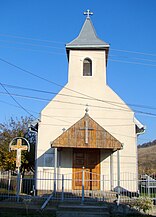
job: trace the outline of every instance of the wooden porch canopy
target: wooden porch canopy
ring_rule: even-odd
[[[64,132],[57,138],[52,142],[51,147],[54,148],[90,148],[107,149],[111,149],[114,151],[118,150],[122,148],[122,143],[120,142],[102,127],[95,121],[86,113],[84,117],[77,122]]]

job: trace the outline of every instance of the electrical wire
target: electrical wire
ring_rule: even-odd
[[[36,119],[37,118],[33,115],[19,103],[12,95],[4,86],[0,81],[0,84],[2,87],[6,92],[13,100],[16,104],[28,114]]]
[[[111,57],[113,57],[130,59],[134,60],[132,59],[151,62],[156,62],[156,60],[147,59],[131,57],[123,56],[113,55],[109,55],[109,60],[111,61],[123,63],[134,64],[142,65],[147,66],[155,67],[156,65],[152,64],[148,64],[140,62],[129,61],[119,60],[111,59]],[[12,48],[22,50],[32,51],[39,52],[43,52],[49,54],[66,55],[66,53],[65,52],[59,53],[61,52],[52,52],[51,50],[51,52],[43,50],[38,50],[22,48],[16,47],[0,46],[0,47],[5,48]],[[54,47],[50,46],[38,45],[34,44],[22,43],[16,42],[16,44],[22,44],[29,45],[37,47],[53,48],[56,49],[63,49],[64,51],[64,48]],[[95,59],[103,59],[101,58],[95,57],[97,58]],[[75,56],[81,56],[79,55],[72,55]]]
[[[46,124],[48,123],[44,124],[42,123],[39,125],[49,125],[55,127],[59,127],[57,126],[63,127],[68,126],[66,127],[70,127],[68,123],[68,125],[66,124],[61,125],[63,124]],[[133,124],[124,124],[120,125],[106,125],[102,127],[112,127],[119,126],[123,127],[135,125]],[[65,122],[67,121],[61,119],[55,118],[58,116],[53,116],[42,114],[42,116],[51,118]],[[112,134],[128,137],[131,138],[134,138],[134,136],[125,135],[113,132],[108,132]],[[0,100],[0,102],[16,107],[21,108],[21,106],[18,106],[4,101]],[[148,141],[151,140],[146,138],[144,139],[139,138],[139,140],[146,141]],[[41,114],[35,111],[31,111],[37,114]],[[112,118],[115,119],[122,119],[120,118]],[[71,122],[67,122],[71,124],[73,123]],[[102,118],[105,119],[110,119],[108,118]],[[77,117],[77,118],[81,119],[78,117]]]
[[[107,103],[106,102],[102,100],[100,99],[95,98],[88,95],[80,92],[78,91],[76,91],[70,88],[65,87],[62,85],[55,82],[51,81],[47,79],[37,75],[34,73],[24,69],[20,67],[5,60],[1,58],[0,57],[0,61],[1,61],[8,64],[8,65],[12,65],[11,66],[16,68],[24,72],[26,72],[26,73],[38,78],[45,81],[49,83],[51,83],[57,86],[61,87],[70,91],[81,95],[89,98],[92,99],[102,102],[103,102]],[[113,105],[115,104],[111,102],[107,102],[109,104]],[[120,105],[116,105],[116,106],[121,108],[121,107]],[[150,113],[147,114],[151,115]]]
[[[63,94],[55,92],[43,90],[31,88],[25,87],[14,85],[3,83],[3,85],[9,88],[18,89],[31,91],[39,93],[42,93],[54,95],[58,95],[62,96],[75,98],[87,100],[92,100],[90,101],[96,100],[97,102],[97,99],[94,99],[85,97],[75,96],[76,95]],[[156,110],[156,107],[149,106],[145,105],[141,105],[129,103],[125,103],[129,106],[137,107],[142,108],[150,109],[152,110]],[[114,103],[114,105],[123,105],[123,103],[116,102],[105,100],[101,101],[106,103],[110,102],[108,103]]]
[[[56,49],[60,49],[64,50],[65,49],[61,47],[57,47],[46,45],[40,44],[36,44],[21,42],[12,41],[4,40],[0,40],[0,41],[8,43],[12,43],[25,45],[39,47],[52,48]],[[56,41],[44,40],[29,38],[16,36],[12,36],[3,34],[0,34],[0,36],[10,37],[14,38],[31,40],[41,42],[47,42],[60,44],[64,44],[66,43]],[[122,49],[116,49],[110,48],[110,51],[121,52],[133,54],[145,55],[152,56],[156,56],[156,54],[142,52],[126,50]],[[133,56],[133,59],[136,59],[145,61],[156,62],[155,60],[144,59],[140,58],[134,58]],[[130,58],[126,56],[124,56],[120,56],[120,58]],[[136,64],[135,62],[125,62],[128,63]],[[119,57],[116,55],[109,55],[109,57],[114,56]],[[65,55],[65,53],[56,53],[57,54],[61,54]],[[147,66],[155,66],[150,64]],[[50,53],[54,53],[56,52],[47,52]],[[144,64],[142,63],[137,63],[140,64]],[[35,50],[33,51],[37,51],[39,50]],[[117,63],[117,60],[113,60],[116,61]]]
[[[37,47],[42,47],[46,48],[59,49],[64,50],[64,48],[60,47],[49,46],[45,45],[35,44],[30,43],[32,44],[29,43],[17,42],[12,41],[0,40],[0,42],[12,43],[16,44],[25,45]],[[134,58],[134,57],[131,59],[135,59],[145,61],[156,62],[156,60],[151,60],[147,59],[143,58],[145,59],[141,58]],[[128,58],[130,57],[125,56],[111,55],[108,56],[110,57],[108,58],[113,57]],[[64,54],[65,56],[65,53],[61,53]]]
[[[90,104],[87,104],[87,106],[95,108],[104,109],[119,111],[132,112],[131,110],[118,108],[109,107],[99,106],[94,105]],[[25,98],[36,100],[46,101],[49,102],[50,100],[51,99],[47,99],[39,97],[28,96],[26,95],[16,94],[12,93],[13,96]],[[66,104],[77,105],[82,106],[86,106],[86,104],[81,103],[77,103],[69,101],[55,100],[53,100],[53,102]],[[148,115],[154,117],[156,117],[156,113],[145,112],[138,110],[134,110],[134,112],[139,114]],[[8,93],[0,92],[2,94],[6,94]]]
[[[63,42],[54,41],[50,40],[46,40],[34,38],[25,37],[12,35],[6,34],[0,34],[0,36],[8,37],[20,39],[29,40],[41,42],[55,43],[60,44],[66,44]]]
[[[0,40],[0,42],[12,43],[16,44],[25,45],[37,47],[40,47],[51,48],[64,50],[65,49],[61,47],[57,47],[45,45],[40,45],[31,43],[17,42],[12,41]]]
[[[150,64],[142,63],[138,62],[128,61],[117,60],[109,58],[110,61],[115,62],[125,63],[134,64],[146,66],[149,66],[156,67],[156,64]]]
[[[128,50],[120,49],[115,49],[111,48],[110,50],[115,51],[127,53],[137,54],[151,56],[156,56],[156,54],[143,52],[135,51]]]
[[[0,36],[14,38],[28,40],[36,41],[40,42],[53,43],[65,45],[66,43],[67,42],[59,41],[47,40],[35,38],[24,37],[15,35],[5,34],[0,33]],[[156,54],[144,52],[136,51],[128,50],[124,49],[120,49],[112,48],[110,46],[110,51],[115,51],[123,53],[139,54],[140,55],[155,56],[156,56]]]
[[[113,117],[95,117],[95,119],[101,119],[99,120],[104,119],[111,120],[109,119],[118,120],[133,120],[130,118],[116,117],[111,118]],[[2,100],[0,100],[0,102],[14,107],[20,108],[19,106],[12,104]],[[55,117],[59,118],[57,117],[61,118],[59,117],[64,118],[68,118],[67,116],[57,115],[58,116],[54,115],[56,116],[51,115],[50,117],[52,118]],[[73,110],[71,111],[76,110],[83,110],[81,109],[67,108],[63,108],[63,107],[60,109],[69,110]],[[72,118],[76,119],[74,118],[79,119],[82,117],[78,116],[80,117],[73,116],[70,116],[70,120]],[[41,114],[40,113],[29,109],[29,111],[37,114]],[[57,108],[56,108],[57,110],[59,109]]]
[[[64,86],[57,83],[49,80],[40,76],[36,75],[36,74],[22,68],[3,59],[1,57],[0,60],[1,61],[8,64],[9,65],[18,69],[24,72],[26,72],[26,73],[38,78],[45,81],[49,83],[51,83],[58,86],[68,90],[72,92],[76,93],[89,98],[96,99],[97,101],[101,101],[101,102],[104,100],[97,99],[93,97],[89,96],[86,94],[82,93],[78,91],[76,91],[70,88],[64,87]],[[107,102],[110,104],[113,104],[109,102]],[[117,106],[120,107],[122,106]]]

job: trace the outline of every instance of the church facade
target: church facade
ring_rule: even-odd
[[[65,189],[76,190],[82,188],[82,170],[84,173],[84,189],[91,190],[114,190],[120,184],[121,187],[130,191],[137,191],[137,180],[138,176],[137,161],[137,135],[145,131],[143,125],[135,118],[135,114],[117,94],[107,85],[106,72],[107,63],[108,59],[109,45],[98,37],[91,20],[89,11],[88,10],[87,17],[77,38],[66,45],[68,61],[68,82],[65,86],[49,103],[41,112],[41,119],[38,130],[38,141],[36,161],[36,176],[38,179],[52,177],[53,182],[44,185],[43,181],[37,181],[36,190],[44,189],[55,190],[62,188],[59,182],[62,173],[70,182],[65,184]],[[101,181],[105,179],[109,180],[104,188]],[[129,184],[128,179],[132,180],[133,184]]]

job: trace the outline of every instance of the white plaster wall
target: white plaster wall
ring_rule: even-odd
[[[137,170],[136,153],[137,149],[136,144],[135,125],[133,120],[134,116],[134,113],[106,83],[105,51],[70,51],[69,66],[68,83],[41,112],[41,121],[39,124],[38,143],[37,158],[42,162],[43,155],[50,150],[50,143],[60,135],[63,133],[62,129],[65,128],[67,129],[84,116],[86,105],[89,105],[89,115],[99,124],[123,144],[123,150],[120,151],[121,173],[134,173],[136,176]],[[82,74],[83,70],[83,58],[89,57],[92,61],[93,76],[89,77],[88,76],[84,77]],[[68,158],[66,153],[62,159],[63,163],[63,168],[61,165],[61,173],[67,173],[72,172],[70,157]],[[105,168],[109,167],[109,160],[107,160],[102,162],[102,174],[110,172]],[[116,154],[114,154],[114,171],[117,171],[116,166]],[[71,95],[68,97],[59,94]],[[43,166],[38,164],[38,169]],[[91,96],[89,99],[85,95]],[[96,98],[101,100],[95,100]]]

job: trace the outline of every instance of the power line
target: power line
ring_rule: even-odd
[[[54,116],[53,116],[42,114],[42,116],[58,120],[63,122],[68,123],[68,125],[66,124],[49,124],[51,123],[47,124],[47,123],[45,124],[41,123],[41,125],[50,126],[48,125],[55,127],[60,127],[58,126],[62,127],[67,126],[68,128],[70,127],[69,124],[74,124],[71,122],[67,121],[60,119],[59,119]],[[108,127],[114,127],[112,126],[116,127],[118,126],[123,127],[130,126],[134,126],[134,124],[121,124],[123,125],[119,124],[121,125],[117,124],[119,125],[108,125],[102,126],[103,128]],[[125,135],[113,132],[108,132],[111,134],[120,135],[118,136],[123,136],[131,138],[135,138],[135,136],[133,136]],[[8,103],[7,104],[17,107],[21,108],[20,106],[16,106],[12,104]],[[33,113],[39,114],[41,113],[35,112]],[[144,139],[141,140],[146,141],[147,139],[146,140]],[[5,103],[7,102],[1,101],[4,103]]]
[[[131,110],[118,108],[109,107],[99,106],[94,105],[90,104],[86,104],[90,107],[102,109],[115,110],[117,111],[132,112]],[[25,96],[27,95],[16,94],[12,93],[12,95],[19,97],[31,99],[36,100],[46,101],[49,102],[50,100],[51,99],[47,99],[39,97]],[[78,103],[67,101],[57,100],[53,100],[53,102],[66,104],[77,105],[81,106],[85,106],[87,105],[82,103]],[[145,112],[137,110],[134,110],[134,112],[140,114],[147,115],[151,116],[156,117],[156,113]],[[2,94],[6,94],[8,93],[0,92]]]
[[[95,117],[95,119],[104,119],[111,120],[109,119],[118,120],[132,120],[132,118],[128,118],[118,117],[112,117],[114,118],[110,117]],[[7,104],[14,107],[20,108],[20,107],[11,103],[5,102],[7,101],[0,100],[1,103]],[[63,108],[63,107],[60,109],[69,110],[73,110],[71,111],[76,110],[83,110],[81,109],[67,108]],[[69,118],[66,116],[58,115],[60,116],[56,115],[58,116],[54,115],[56,116],[49,116],[53,118],[53,117],[60,118],[60,117],[63,118]],[[73,116],[70,116],[70,118],[75,118],[79,119],[83,117],[78,116],[80,117]],[[41,114],[40,113],[29,109],[29,111],[37,114]],[[57,108],[56,108],[57,110],[59,109]]]
[[[18,50],[23,50],[27,51],[40,52],[50,54],[54,54],[61,55],[65,56],[66,55],[65,52],[59,53],[61,52],[58,52],[54,51],[56,52],[50,51],[36,49],[24,48],[15,47],[14,45],[14,47],[8,46],[0,46],[2,48],[9,48],[13,49],[11,48]]]
[[[62,49],[64,50],[64,48],[56,47],[47,45],[33,44],[20,42],[8,41],[4,40],[0,40],[0,41],[10,43],[20,44],[24,45],[43,47],[47,48]],[[156,54],[142,52],[126,50],[120,49],[116,49],[110,48],[110,51],[114,51],[128,53],[144,55],[152,56],[156,56]],[[40,42],[43,42],[64,44],[66,43],[61,42],[46,40],[35,39],[31,38],[27,38],[23,37],[13,36],[2,34],[0,34],[0,35],[5,36],[11,37],[14,38],[18,38],[32,40]],[[137,59],[145,61],[156,62],[155,60],[144,59],[140,58],[134,58],[134,57],[131,59]],[[136,64],[142,65],[145,63],[135,62],[125,61],[125,63]],[[63,53],[59,53],[51,52],[47,52],[50,53],[61,54],[66,55]],[[120,58],[128,58],[130,57],[120,56]],[[120,62],[120,60],[111,60],[115,62]],[[145,66],[154,66],[156,65],[148,64]],[[119,57],[116,55],[108,55],[110,56],[114,56]],[[30,49],[33,51],[37,51],[39,50],[34,50]]]
[[[60,116],[52,116],[44,114],[41,115],[43,116],[55,119],[61,121],[68,123],[72,124],[72,122],[67,121],[60,119],[57,118]],[[127,126],[131,126],[134,124],[127,124],[117,125],[113,124],[115,125],[106,125],[101,127],[110,127],[108,126],[112,127],[115,126],[113,127],[119,126],[123,127]],[[58,124],[45,124],[41,123],[41,125],[50,125],[56,127],[61,126],[59,127],[63,127],[65,126],[69,127],[69,124],[68,125],[62,124],[64,125]],[[128,137],[133,138],[134,138],[133,136],[125,135],[113,132],[108,132],[112,134]],[[0,100],[0,102],[8,104],[12,106],[18,107],[21,108],[21,106],[17,106],[7,102]],[[146,141],[151,139],[146,139],[146,140],[144,139],[140,139],[139,137],[139,140]],[[41,114],[40,113],[33,111],[31,111],[37,114]],[[122,119],[120,118],[112,118],[115,119]],[[76,117],[80,119],[82,117]],[[103,118],[104,119],[110,119],[108,118]],[[99,118],[99,119],[103,119],[101,118]]]
[[[51,81],[47,79],[37,75],[31,72],[20,67],[5,60],[1,58],[0,57],[0,61],[4,62],[14,67],[27,73],[33,76],[45,81],[49,83],[52,83],[58,86],[63,87],[66,89],[78,94],[94,99],[98,100],[98,101],[102,102],[104,100],[97,99],[95,98],[82,93],[71,89],[63,86],[63,85],[58,84],[55,82]],[[153,113],[139,111],[135,110],[135,112],[142,114],[144,114],[152,116],[154,116],[155,118],[156,114],[151,114]],[[120,107],[122,106],[116,105],[113,104],[115,103],[110,102],[106,102],[112,105],[112,104],[115,106]],[[67,103],[74,104],[71,102],[65,102],[59,101],[58,102]],[[111,108],[107,108],[108,109],[113,109]],[[105,108],[107,107],[103,107],[103,108],[107,109]],[[44,100],[46,99],[41,99]],[[82,105],[84,106],[83,103]],[[97,107],[99,108],[98,105]],[[122,109],[117,109],[120,110]],[[38,99],[40,99],[39,97]],[[95,105],[94,107],[96,107]],[[128,109],[127,111],[129,111]]]
[[[156,67],[156,64],[150,64],[139,62],[129,61],[121,60],[117,60],[109,58],[110,61],[115,62],[121,63],[132,64],[142,65],[152,67]],[[65,53],[51,52],[41,50],[27,49],[23,48],[11,47],[15,49],[25,50],[29,51],[42,52],[50,54],[65,55],[66,55]],[[139,58],[134,58],[133,56],[133,58],[122,56],[118,57],[120,56],[114,55],[109,55],[109,57],[113,57],[112,56],[114,57],[125,58],[138,60],[152,62],[156,62],[156,60],[145,59]],[[17,42],[15,43],[28,45],[42,47],[50,48],[61,49],[65,49],[63,48],[50,46],[38,45],[34,44],[22,43]],[[97,58],[95,59],[103,59],[101,58],[95,57]],[[1,47],[3,47],[7,48],[6,47],[7,46],[0,46]],[[75,56],[80,56],[78,55],[72,55]],[[134,52],[135,53],[140,53],[138,52]],[[130,53],[134,53],[132,52],[130,52]],[[11,48],[9,47],[7,47],[8,48]]]
[[[13,93],[11,94],[17,97],[20,97],[25,98],[37,100],[49,102],[51,99],[44,98],[40,97],[26,96],[28,95],[15,94]],[[81,103],[77,103],[69,101],[55,100],[53,100],[53,102],[57,102],[67,104],[78,105],[82,106],[86,106],[86,104]],[[130,112],[131,112],[130,110],[126,109],[122,109],[114,108],[99,106],[88,104],[87,105],[91,107],[102,108],[108,109],[119,110]],[[2,94],[6,94],[8,93],[0,92]]]
[[[37,47],[51,48],[55,49],[59,49],[64,50],[64,48],[60,47],[56,47],[47,45],[33,44],[31,43],[17,42],[12,41],[0,40],[0,42],[12,43],[16,44],[25,45]],[[146,58],[142,59],[144,58],[134,58],[134,57],[131,59],[135,59],[145,61],[156,62],[156,60],[144,59]],[[112,55],[112,54],[108,56],[110,57],[114,57],[125,58],[129,58],[128,56],[124,56]],[[129,53],[133,53],[131,52],[129,50]],[[138,53],[140,52],[136,52],[134,53]],[[62,54],[66,55],[63,53],[62,53]],[[128,52],[128,51],[124,51],[127,52]],[[115,50],[114,48],[113,50]],[[37,51],[36,49],[35,51]]]
[[[44,124],[42,123],[39,125],[47,125],[54,126],[58,127],[56,126],[63,126],[61,127],[65,126],[68,126],[69,128],[69,124],[72,124],[72,122],[60,119],[57,119],[61,117],[65,118],[65,116],[54,116],[43,114],[41,114],[45,117],[47,117],[55,119],[61,121],[68,123],[68,125],[64,125],[63,123],[63,125],[59,124],[48,123]],[[123,127],[130,126],[134,126],[134,124],[114,124],[110,125],[106,124],[105,127],[114,127],[119,126]],[[0,102],[16,107],[21,108],[20,106],[17,106],[7,102],[0,100]],[[41,113],[37,112],[31,110],[31,112],[38,114],[39,114]],[[110,119],[108,118],[94,118],[97,119]],[[80,119],[83,117],[72,117],[75,118]],[[117,118],[112,118],[115,119]],[[72,118],[71,116],[70,118]]]
[[[1,58],[0,57],[0,61],[1,61],[8,64],[9,65],[18,69],[26,73],[38,78],[45,81],[49,83],[52,83],[58,86],[63,87],[63,85],[60,85],[54,82],[40,76],[35,74],[36,73],[33,73],[30,71],[24,69],[12,63]]]
[[[132,64],[136,64],[148,66],[155,67],[156,65],[150,64],[146,64],[145,62],[145,64],[141,62],[126,61],[122,60],[117,60],[113,59],[115,60],[109,58],[109,60],[116,62],[127,63]],[[66,55],[65,53],[51,52],[40,50],[28,49],[22,48],[12,47],[8,47],[7,45],[7,48],[13,48],[17,49],[30,51],[41,52],[47,53],[49,54]],[[130,57],[126,56],[108,55],[110,56],[108,57],[115,57],[131,59],[146,61],[151,62],[156,62],[156,60],[147,59]],[[49,46],[39,45],[35,44],[23,43],[18,42],[14,42],[14,43],[18,44],[31,45],[29,46],[41,47],[50,48],[59,49],[63,49],[64,51],[64,48]],[[95,57],[97,58],[95,59],[103,59],[101,58]],[[6,49],[6,46],[0,46],[1,47],[5,47]],[[78,55],[72,55],[75,56],[80,56]],[[7,42],[7,41],[3,41],[5,42]],[[0,40],[1,41],[2,41],[4,40]],[[135,51],[134,53],[136,53]]]
[[[49,83],[51,83],[63,88],[75,93],[79,94],[86,97],[93,99],[97,99],[95,100],[103,102],[101,101],[104,101],[90,96],[86,94],[82,93],[78,91],[76,91],[70,88],[64,87],[64,86],[57,83],[49,80],[40,76],[37,75],[31,72],[20,67],[5,60],[1,58],[0,57],[0,61],[1,61],[10,65],[13,67],[14,67],[31,75],[45,81]],[[107,102],[107,103],[112,104],[111,102]],[[120,106],[118,105],[118,107],[122,107]]]
[[[40,76],[39,76],[34,73],[24,69],[20,67],[5,60],[1,58],[0,57],[0,61],[1,61],[10,65],[13,67],[14,67],[24,72],[26,72],[26,73],[38,78],[45,81],[49,83],[51,83],[62,88],[66,89],[70,91],[81,95],[89,98],[92,99],[96,100],[100,102],[104,102],[106,103],[104,100],[98,99],[90,96],[86,94],[82,93],[78,91],[76,91],[72,89],[65,87],[64,86],[57,83],[49,80]],[[107,103],[112,105],[113,104],[114,106],[114,103],[111,102],[107,102]],[[118,107],[123,108],[123,106],[119,105],[115,105]]]
[[[0,36],[14,38],[28,40],[36,41],[41,42],[52,43],[61,44],[65,45],[67,43],[62,41],[57,41],[42,39],[27,37],[20,36],[7,34],[2,34],[1,32]],[[111,48],[110,46],[110,52],[111,50],[114,51],[126,53],[138,54],[143,55],[152,56],[156,56],[156,54],[138,51],[135,51],[123,49],[119,49]]]
[[[0,40],[0,42],[13,43],[15,44],[26,45],[37,47],[40,47],[51,48],[64,50],[65,49],[61,47],[57,47],[45,45],[40,45],[31,43],[19,42],[8,41],[4,40]]]
[[[4,86],[0,81],[0,84],[2,87],[6,92],[14,101],[19,107],[23,109],[26,113],[35,118],[34,115],[33,115],[19,103],[12,95]]]
[[[110,48],[110,50],[121,52],[128,53],[136,54],[145,55],[152,56],[156,56],[156,54],[149,53],[136,51],[133,51],[121,49],[116,49]]]
[[[54,41],[50,40],[46,40],[34,38],[25,37],[12,35],[6,34],[0,34],[0,36],[9,37],[21,39],[22,39],[26,40],[24,39],[29,40],[41,42],[55,43],[62,44],[66,44],[63,42]]]
[[[39,93],[42,93],[54,95],[59,95],[67,97],[77,98],[87,100],[85,99],[89,100],[93,101],[93,100],[97,101],[97,99],[87,98],[89,97],[83,97],[66,94],[63,94],[55,92],[43,90],[31,88],[14,85],[10,85],[10,84],[3,83],[3,85],[9,88],[12,88],[26,90],[31,91]],[[156,110],[156,107],[149,106],[145,105],[141,105],[129,103],[125,103],[129,106],[131,106],[136,107],[149,109]],[[102,100],[102,102],[109,103],[114,103],[114,105],[123,105],[123,103],[113,102],[115,101]]]
[[[109,58],[110,61],[115,62],[125,63],[134,64],[146,66],[149,66],[156,67],[156,64],[148,64],[139,62],[127,61],[119,60],[111,59]]]

